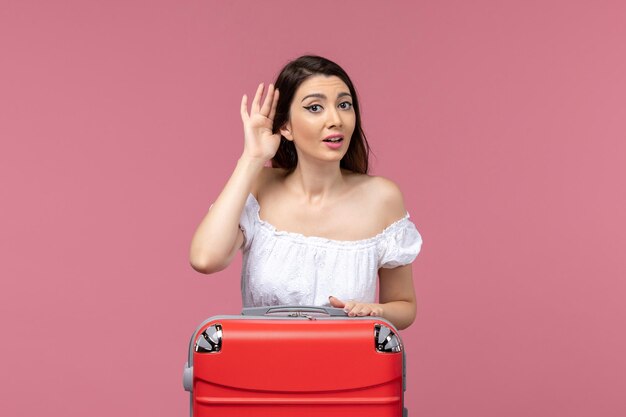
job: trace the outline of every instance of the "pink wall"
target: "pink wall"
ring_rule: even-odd
[[[393,178],[404,190],[407,206],[426,242],[413,270],[421,306],[418,321],[402,334],[407,347],[409,370],[407,405],[416,416],[622,416],[626,414],[625,256],[626,238],[626,3],[619,1],[408,1],[385,7],[381,1],[319,1],[302,8],[289,1],[2,1],[0,8],[0,224],[1,416],[178,416],[187,414],[188,400],[180,381],[189,336],[201,319],[220,313],[239,313],[239,260],[216,276],[201,276],[188,267],[187,252],[193,230],[227,178],[243,146],[238,104],[260,81],[271,82],[284,62],[307,52],[325,55],[347,68],[361,95],[365,130],[376,155],[373,173]]]

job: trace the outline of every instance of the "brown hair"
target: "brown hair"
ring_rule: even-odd
[[[277,133],[282,126],[289,120],[289,109],[296,91],[303,81],[314,75],[338,76],[348,87],[352,98],[352,102],[356,117],[355,128],[346,154],[340,162],[340,167],[361,174],[367,174],[370,149],[361,125],[361,121],[358,100],[355,88],[347,74],[339,65],[323,57],[312,55],[304,55],[290,62],[281,70],[274,85],[280,92],[275,117],[273,123],[273,132]],[[286,169],[290,172],[294,170],[298,161],[297,155],[294,143],[281,135],[281,141],[277,152],[271,161],[272,167]]]

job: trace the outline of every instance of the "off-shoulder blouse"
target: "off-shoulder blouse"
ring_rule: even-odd
[[[422,239],[411,219],[409,213],[386,228],[376,236],[362,240],[342,241],[278,230],[259,216],[260,206],[254,196],[249,194],[240,219],[240,227],[244,233],[243,258],[241,281],[243,307],[283,305],[329,306],[328,296],[332,295],[344,301],[352,300],[371,303],[376,299],[376,276],[379,268],[393,268],[413,262],[421,249]]]

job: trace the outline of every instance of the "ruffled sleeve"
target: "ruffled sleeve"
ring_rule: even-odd
[[[409,219],[409,213],[408,215],[389,226],[382,234],[382,236],[378,243],[378,253],[379,257],[378,268],[393,268],[412,263],[415,259],[420,251],[422,243],[422,239],[414,224]]]
[[[239,226],[242,231],[244,235],[244,240],[243,251],[249,249],[251,243],[254,237],[257,221],[259,207],[257,202],[253,195],[249,194],[247,199],[239,221]]]

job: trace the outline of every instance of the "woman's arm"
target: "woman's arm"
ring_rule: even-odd
[[[404,329],[410,326],[416,318],[417,306],[412,276],[412,265],[410,264],[391,269],[381,268],[379,271],[379,300],[382,307],[382,317],[390,321],[399,329]]]
[[[329,299],[332,307],[343,308],[351,316],[380,316],[390,321],[397,329],[405,329],[415,320],[417,308],[415,293],[413,285],[411,264],[392,268],[379,268],[378,272],[379,278],[379,303],[361,303],[356,301],[344,302],[333,297]],[[379,206],[379,217],[384,220],[384,224],[388,225],[401,218],[406,214],[402,193],[394,182],[381,177],[373,177],[371,184],[373,188],[371,194],[376,196]]]
[[[264,87],[262,82],[258,88],[252,103],[250,114],[247,109],[247,95],[243,96],[240,109],[244,130],[245,145],[243,153],[237,164],[235,169],[229,180],[211,208],[200,223],[192,239],[190,251],[190,263],[195,270],[207,274],[219,271],[227,267],[243,242],[243,235],[239,227],[239,222],[247,197],[254,187],[258,176],[263,170],[264,164],[276,154],[280,141],[280,133],[272,134],[272,126],[278,100],[278,92],[271,83],[262,106],[260,104]]]
[[[239,227],[239,222],[248,194],[252,191],[253,183],[263,168],[263,162],[242,157],[238,162],[234,171],[223,190],[197,228],[192,239],[190,251],[190,264],[196,271],[208,274],[222,270],[230,264],[237,250],[241,247],[243,240],[243,235]]]
[[[344,309],[350,316],[376,316],[381,317],[391,322],[397,329],[402,330],[408,328],[416,318],[417,304],[413,285],[411,264],[390,269],[382,268],[379,271],[379,303],[362,303],[353,301],[345,302],[331,296],[330,301],[331,306]]]

